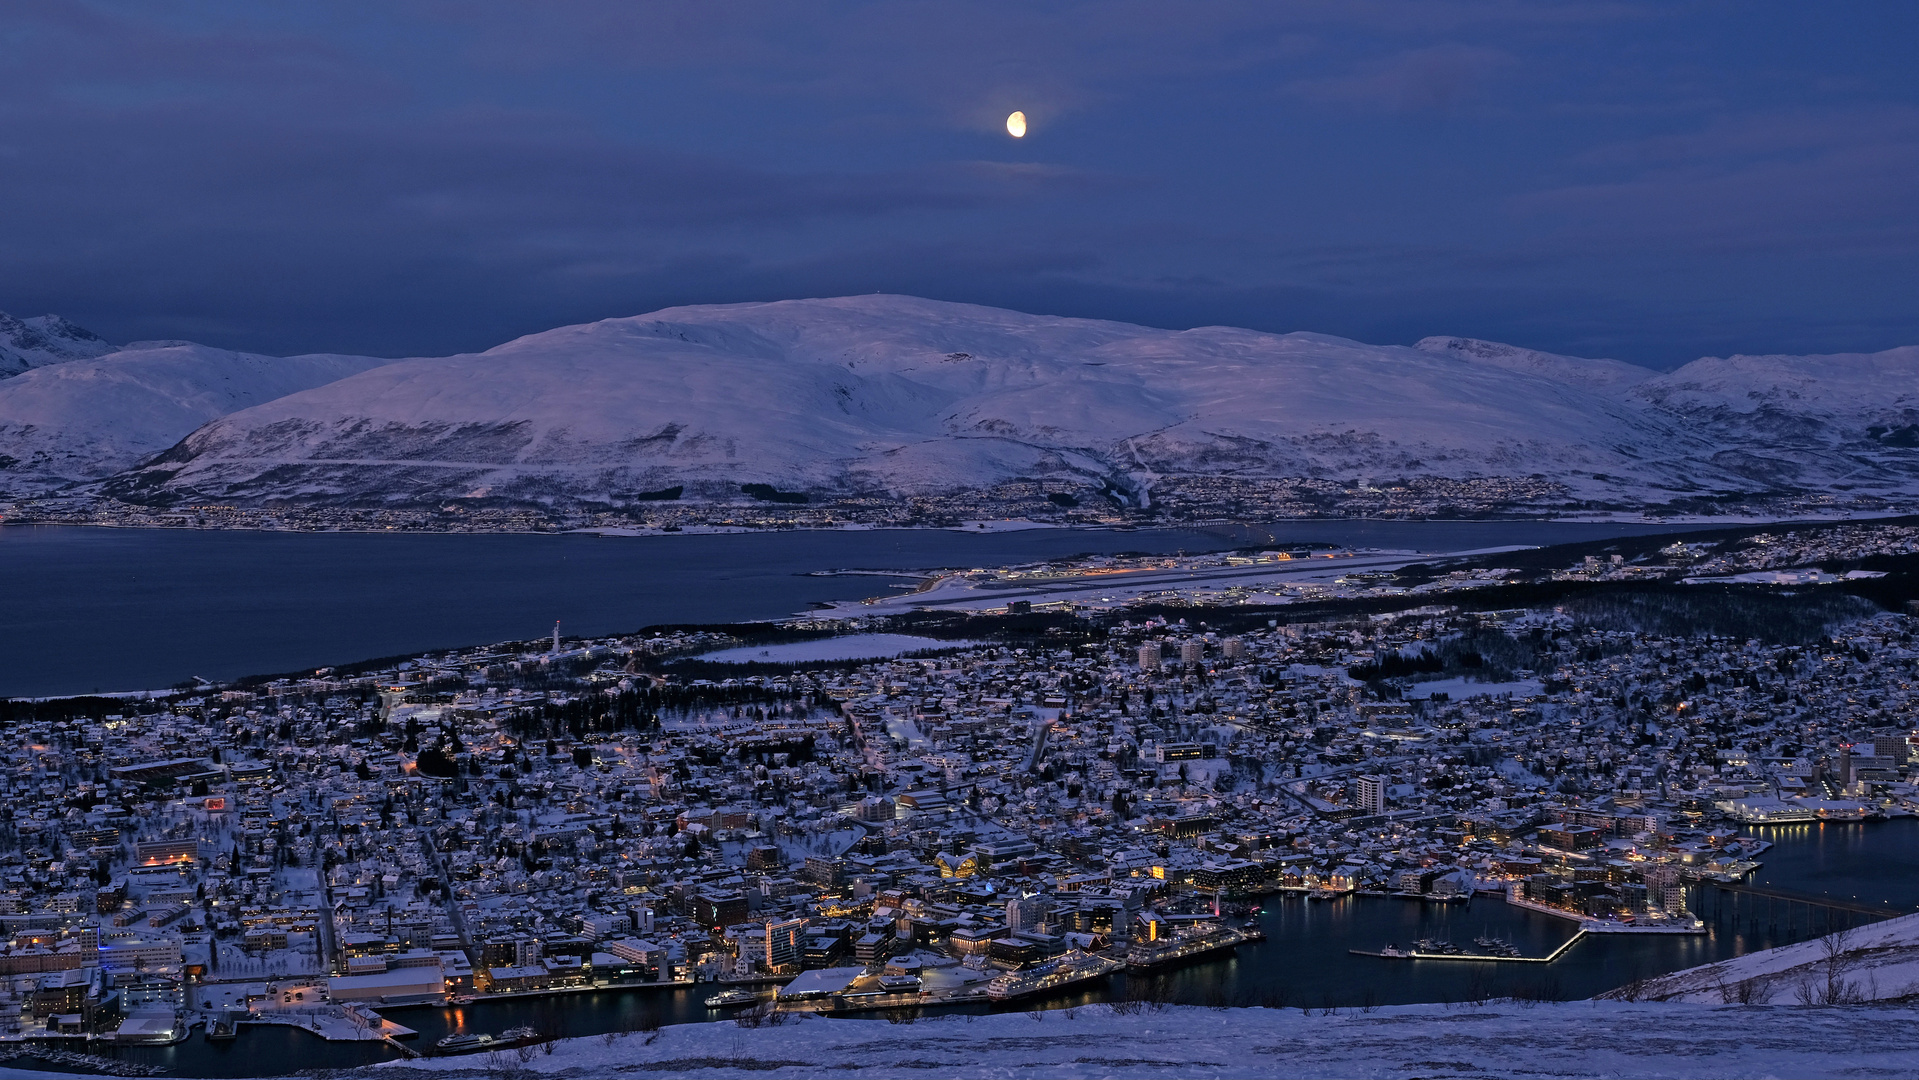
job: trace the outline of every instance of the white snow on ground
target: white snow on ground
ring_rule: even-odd
[[[342,1074],[383,1080],[453,1074],[498,1076],[768,1078],[794,1077],[1091,1078],[1329,1077],[1334,1078],[1680,1078],[1910,1077],[1919,1074],[1919,1009],[1746,1007],[1582,1002],[1532,1006],[1409,1006],[1323,1016],[1286,1010],[1177,1007],[1122,1016],[1107,1007],[924,1020],[912,1025],[796,1016],[779,1027],[743,1028],[732,1022],[667,1027],[656,1033],[567,1040],[552,1052],[400,1062]]]
[[[1919,913],[1868,924],[1834,935],[1743,955],[1726,961],[1677,972],[1610,993],[1666,1001],[1720,1003],[1837,1004],[1919,998]]]
[[[1424,698],[1436,694],[1444,694],[1456,701],[1474,697],[1493,696],[1509,696],[1521,698],[1543,693],[1543,684],[1537,680],[1520,680],[1508,682],[1482,682],[1461,678],[1417,682],[1404,693],[1406,698]]]
[[[1308,1078],[1544,1080],[1590,1078],[1894,1078],[1919,1076],[1919,1006],[1815,1007],[1593,1001],[1547,1004],[1424,1005],[1342,1010],[1331,1016],[1291,1009],[1167,1007],[1120,1016],[1109,1006],[985,1016],[948,1015],[907,1025],[792,1014],[779,1026],[746,1027],[727,1021],[566,1040],[520,1052],[401,1061],[329,1074],[361,1080],[437,1080],[448,1077],[693,1077],[714,1080],[847,1077],[1024,1080],[1227,1078]],[[74,1075],[0,1069],[0,1080]]]
[[[770,646],[750,646],[721,650],[698,655],[694,659],[723,663],[789,663],[892,658],[908,653],[939,649],[975,648],[984,643],[967,640],[951,641],[913,635],[889,634],[856,634]]]

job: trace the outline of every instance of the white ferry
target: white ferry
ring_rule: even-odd
[[[1050,992],[1081,982],[1102,978],[1124,967],[1122,962],[1094,954],[1071,953],[1058,959],[1027,970],[1000,975],[987,983],[986,994],[990,1000],[1002,1001],[1037,993]]]
[[[704,1002],[707,1007],[715,1009],[739,1007],[754,1004],[759,1000],[759,995],[751,991],[737,988],[733,988],[705,998]]]

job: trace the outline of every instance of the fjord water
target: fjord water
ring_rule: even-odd
[[[1390,941],[1405,946],[1422,937],[1465,944],[1486,933],[1507,939],[1529,956],[1544,956],[1573,935],[1570,921],[1508,906],[1497,896],[1481,895],[1465,906],[1431,905],[1399,898],[1358,896],[1326,903],[1270,896],[1259,919],[1268,937],[1223,959],[1183,966],[1133,989],[1186,1004],[1268,1005],[1318,1009],[1429,1002],[1481,1003],[1503,997],[1582,999],[1629,982],[1810,937],[1802,919],[1792,931],[1748,907],[1735,912],[1694,891],[1691,901],[1711,931],[1698,936],[1588,935],[1551,965],[1391,960],[1351,955],[1349,949],[1375,950]],[[1775,844],[1755,882],[1776,888],[1910,911],[1919,906],[1919,818],[1857,824],[1826,823],[1754,830]],[[635,1029],[647,1017],[663,1025],[723,1019],[702,1003],[715,987],[704,986],[483,1001],[458,1007],[382,1009],[396,1022],[418,1030],[421,1051],[452,1031],[496,1032],[524,1024],[550,1034],[578,1037]],[[90,1048],[125,1060],[164,1067],[170,1076],[243,1077],[374,1063],[398,1056],[379,1044],[329,1043],[296,1028],[254,1027],[230,1043],[207,1043],[200,1032],[174,1047]],[[1130,993],[1125,976],[1050,1000],[1023,1000],[1001,1008],[1065,1007],[1114,1000]],[[44,1068],[35,1058],[19,1057],[2,1065]],[[938,1012],[987,1011],[978,1006]],[[1796,1004],[1782,995],[1774,1004]]]
[[[559,620],[567,635],[603,635],[671,623],[718,623],[779,618],[821,602],[888,594],[884,578],[806,576],[835,569],[910,570],[1003,565],[1089,553],[1194,553],[1270,543],[1326,543],[1430,552],[1575,542],[1684,529],[1667,525],[1506,522],[1319,521],[1135,531],[1043,529],[976,533],[954,530],[795,531],[625,537],[578,534],[413,534],[160,530],[30,526],[0,527],[0,696],[48,696],[163,688],[196,676],[220,680],[438,649],[541,637]]]

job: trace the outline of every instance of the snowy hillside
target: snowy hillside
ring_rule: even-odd
[[[112,351],[115,347],[91,332],[52,314],[22,319],[0,312],[0,379],[5,379],[37,367],[99,356]]]
[[[1919,493],[1919,348],[1864,356],[1710,358],[1665,376],[1612,360],[1587,360],[1462,338],[1427,338],[1414,347],[1377,346],[1311,333],[1271,334],[1216,326],[1176,332],[888,295],[675,308],[543,332],[475,354],[387,363],[293,358],[313,371],[300,386],[245,382],[246,393],[201,407],[198,430],[126,417],[150,409],[115,390],[67,386],[71,408],[0,396],[0,432],[33,428],[39,445],[0,444],[0,454],[39,462],[40,476],[109,478],[98,489],[121,499],[163,505],[187,500],[435,508],[450,502],[497,507],[634,509],[670,492],[688,502],[749,503],[742,485],[820,503],[959,495],[1031,478],[1094,506],[1223,506],[1280,516],[1272,487],[1415,491],[1415,512],[1448,513],[1469,505],[1530,512],[1645,507],[1694,498],[1797,496],[1834,490],[1909,504]]]
[[[1694,464],[1720,449],[1618,392],[1633,382],[1630,366],[1493,347],[1380,347],[1309,333],[1278,335],[1215,327],[1178,332],[888,296],[680,308],[535,334],[479,354],[395,364],[210,423],[153,466],[115,481],[114,491],[143,501],[201,497],[240,502],[281,498],[402,505],[457,497],[539,503],[624,502],[637,493],[679,487],[691,498],[738,499],[742,483],[823,495],[924,495],[987,487],[1017,477],[1050,478],[1147,506],[1164,477],[1476,478],[1546,476],[1592,498],[1642,498],[1647,488],[1689,489],[1701,481],[1751,489],[1753,484]]]
[[[1919,1020],[1919,1008],[1791,1009],[1578,1002],[1534,1005],[1408,1006],[1310,1016],[1299,1010],[1175,1007],[1117,1016],[1109,1006],[984,1016],[947,1015],[907,1025],[795,1015],[782,1025],[748,1028],[729,1022],[675,1026],[653,1032],[566,1040],[530,1052],[406,1061],[336,1074],[369,1079],[485,1075],[592,1077],[627,1075],[698,1077],[712,1080],[851,1077],[1032,1078],[1455,1078],[1790,1078],[1912,1075],[1919,1058],[1919,1034],[1904,1021]]]
[[[207,421],[387,363],[374,358],[320,355],[279,358],[224,351],[191,344],[150,343],[99,356],[37,367],[0,382],[0,486],[15,492],[49,488],[77,480],[95,479],[130,467],[171,446]]]
[[[1740,356],[1699,359],[1670,374],[1632,386],[1628,396],[1726,445],[1711,457],[1710,465],[1760,483],[1781,486],[1910,489],[1919,478],[1919,347],[1909,346],[1872,354],[1838,354],[1818,356]]]
[[[1677,972],[1616,991],[1608,995],[1667,1001],[1715,1003],[1836,1004],[1919,999],[1919,913],[1859,926],[1847,931]]]

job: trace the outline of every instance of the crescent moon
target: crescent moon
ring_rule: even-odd
[[[1006,121],[1006,129],[1013,138],[1023,138],[1027,130],[1027,122],[1023,111],[1015,111],[1009,115]]]

